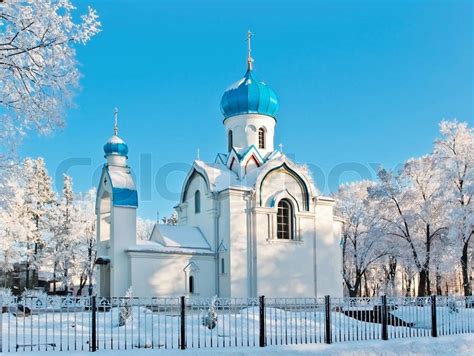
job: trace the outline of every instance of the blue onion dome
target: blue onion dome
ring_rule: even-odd
[[[279,102],[276,93],[268,86],[265,83],[258,81],[252,71],[251,64],[249,67],[243,78],[234,84],[225,91],[221,100],[221,110],[225,118],[242,114],[260,114],[275,117],[276,114],[279,108]]]
[[[128,147],[126,143],[119,137],[115,135],[108,140],[104,146],[104,150],[105,156],[114,155],[123,156],[127,156],[128,152]]]

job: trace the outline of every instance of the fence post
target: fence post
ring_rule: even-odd
[[[438,336],[437,329],[437,323],[436,304],[436,295],[432,295],[431,298],[431,323],[432,328],[431,335],[432,337],[436,337]]]
[[[265,297],[260,295],[259,300],[259,346],[261,347],[265,347],[266,345],[266,340],[265,319]]]
[[[326,294],[325,299],[325,343],[330,344],[332,343],[332,339],[331,318],[331,313],[330,296]]]
[[[92,352],[96,352],[97,350],[97,307],[96,302],[97,304],[96,295],[92,296],[91,305],[92,310],[91,311],[91,319],[92,317],[91,324],[91,328],[92,330],[91,335],[90,348]]]
[[[186,318],[185,311],[186,307],[185,302],[185,296],[181,296],[180,299],[180,322],[181,320],[180,327],[180,349],[185,351],[186,347]]]
[[[388,314],[387,303],[387,299],[386,295],[382,295],[381,297],[382,301],[381,314],[382,312],[382,330],[381,332],[382,340],[388,340]]]
[[[0,353],[4,352],[3,351],[3,303],[3,297],[0,297],[0,306],[1,310],[0,311]]]

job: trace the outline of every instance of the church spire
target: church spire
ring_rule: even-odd
[[[117,107],[115,107],[114,112],[114,135],[117,136],[118,136],[118,113],[119,111]]]
[[[251,55],[251,37],[253,37],[253,32],[252,34],[250,30],[248,30],[247,35],[248,49],[248,54],[247,61],[248,69],[250,72],[253,68],[253,64],[254,60]]]

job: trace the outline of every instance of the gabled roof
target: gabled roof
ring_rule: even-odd
[[[112,196],[112,203],[114,206],[131,207],[138,207],[138,196],[134,180],[130,168],[105,164],[103,167],[101,179],[98,190],[98,192],[102,189],[111,190]],[[110,184],[111,188],[104,188],[106,184]],[[96,203],[96,209],[99,204],[98,200]],[[99,199],[100,194],[97,194],[97,199]]]
[[[156,241],[160,243],[165,247],[201,249],[210,249],[211,247],[201,232],[199,228],[190,226],[155,224],[154,228],[151,235],[151,241]]]
[[[112,185],[113,191],[112,198],[114,206],[121,206],[138,207],[138,196],[134,181],[129,168],[127,167],[122,167],[112,166],[108,165],[106,168]]]
[[[199,254],[208,255],[213,254],[210,245],[199,229],[196,227],[176,225],[155,224],[149,240],[138,240],[136,245],[129,248],[128,252],[159,252],[168,253]]]

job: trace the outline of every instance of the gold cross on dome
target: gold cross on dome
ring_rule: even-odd
[[[251,70],[253,69],[253,63],[254,61],[251,55],[251,39],[253,36],[253,34],[249,29],[247,33],[247,37],[246,41],[248,42],[248,56],[247,60],[248,64],[248,69]]]
[[[118,113],[119,111],[117,107],[115,107],[114,112],[114,135],[117,136],[118,134]]]

